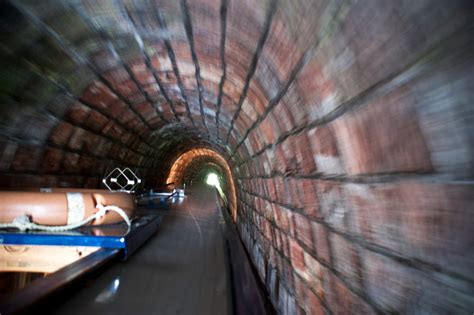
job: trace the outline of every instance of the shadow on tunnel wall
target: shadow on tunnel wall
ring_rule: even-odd
[[[106,170],[127,165],[140,173],[150,187],[164,184],[174,161],[189,149],[206,147],[220,153],[230,166],[237,191],[236,223],[241,237],[279,314],[360,313],[472,313],[474,309],[474,188],[474,62],[473,1],[461,0],[444,1],[312,0],[278,1],[223,0],[139,1],[1,1],[0,74],[0,186],[5,189],[45,186],[98,187]]]

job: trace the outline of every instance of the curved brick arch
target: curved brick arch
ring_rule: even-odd
[[[184,182],[184,177],[187,170],[197,162],[203,165],[210,161],[213,163],[218,165],[223,171],[226,184],[226,190],[228,195],[230,210],[235,221],[237,217],[237,203],[236,186],[233,174],[229,165],[222,155],[215,151],[207,148],[196,148],[186,152],[181,155],[173,162],[166,180],[166,184],[170,185],[172,184],[180,188]]]
[[[214,162],[213,162],[211,158],[206,157],[194,160],[192,163],[188,164],[188,167],[184,170],[183,175],[183,183],[190,183],[196,179],[204,179],[201,173],[215,173],[221,178],[222,178],[225,184],[224,186],[228,186],[226,185],[224,176],[225,172],[223,168]],[[202,178],[198,178],[199,175]]]

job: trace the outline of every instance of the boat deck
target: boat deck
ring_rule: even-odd
[[[216,203],[215,193],[207,186],[197,186],[186,191],[187,197],[181,204],[173,204],[171,211],[167,211],[157,233],[127,261],[115,263],[62,301],[57,301],[57,308],[52,312],[57,314],[231,314],[231,299],[228,270],[225,253],[224,238],[220,226],[223,222]]]

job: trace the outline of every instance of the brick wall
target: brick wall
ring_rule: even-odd
[[[300,0],[296,1],[198,0],[135,2],[45,1],[2,2],[2,25],[6,35],[1,38],[0,149],[0,188],[16,189],[27,186],[66,186],[97,187],[106,171],[120,165],[134,168],[149,186],[164,184],[175,161],[184,153],[200,147],[218,152],[228,163],[227,180],[236,182],[238,209],[234,214],[240,235],[279,314],[360,313],[472,313],[474,306],[474,235],[472,228],[474,125],[473,110],[474,54],[472,1],[400,1]],[[196,173],[216,158],[200,160],[199,153],[180,168],[179,179]],[[218,166],[226,170],[227,163],[219,161]]]
[[[381,2],[358,2],[339,9],[335,14],[337,20],[286,84],[285,94],[271,99],[261,115],[255,118],[233,152],[233,162],[239,189],[238,197],[241,206],[237,222],[241,236],[278,312],[291,314],[356,313],[469,313],[474,309],[473,288],[474,255],[471,249],[474,243],[472,208],[474,198],[472,180],[472,110],[465,107],[473,100],[472,84],[474,67],[472,29],[445,19],[464,16],[457,6],[443,8],[446,12],[413,7],[387,6]]]

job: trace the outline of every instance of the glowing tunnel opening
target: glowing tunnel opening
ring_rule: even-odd
[[[206,179],[206,183],[210,186],[217,187],[215,188],[220,189],[220,183],[218,175],[214,173],[209,173]]]
[[[210,186],[215,187],[219,194],[221,198],[227,202],[227,199],[221,187],[219,177],[217,174],[213,173],[209,173],[207,176],[206,180],[206,184]]]
[[[218,191],[220,196],[228,206],[233,219],[236,220],[237,216],[237,198],[235,182],[229,165],[224,157],[217,152],[211,149],[202,147],[190,150],[179,156],[173,163],[166,180],[166,184],[176,187],[182,187],[185,182],[185,179],[188,169],[196,166],[196,162],[201,167],[207,166],[211,164],[217,166],[207,170],[210,171],[204,180],[206,184],[215,187]]]

